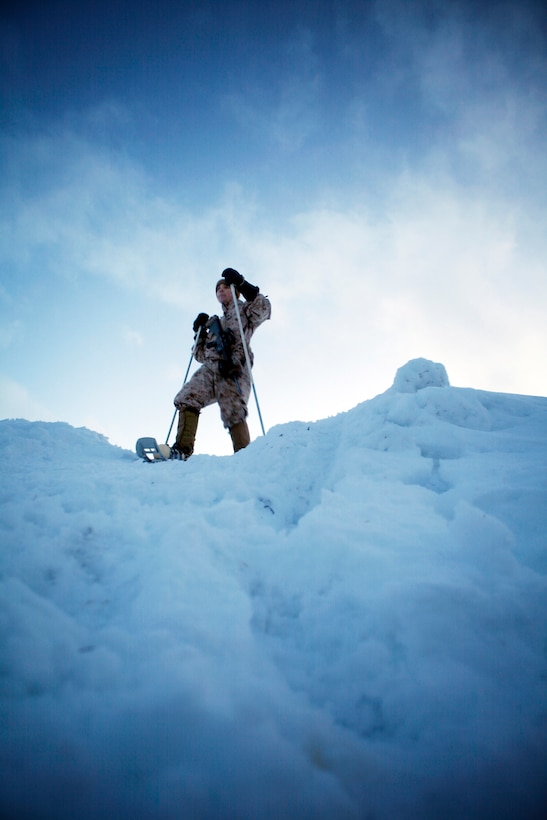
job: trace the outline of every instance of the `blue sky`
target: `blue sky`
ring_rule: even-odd
[[[296,419],[311,420],[344,411],[388,388],[399,365],[420,356],[444,363],[453,385],[547,396],[546,156],[547,16],[538,2],[321,2],[288,4],[248,2],[36,4],[1,12],[0,24],[1,68],[0,416],[63,421],[104,432],[113,443],[131,447],[138,435],[165,437],[173,413],[172,402],[188,364],[194,316],[217,311],[213,287],[224,266],[234,266],[272,298],[273,318],[255,334],[255,380],[266,427]],[[229,453],[231,445],[214,407],[202,413],[196,452]],[[250,427],[253,437],[261,431],[251,403]]]

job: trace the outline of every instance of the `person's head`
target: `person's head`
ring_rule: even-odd
[[[225,280],[221,278],[216,285],[216,295],[219,302],[224,306],[230,304],[233,300],[232,291],[230,286]],[[236,290],[236,297],[240,296],[236,288]]]

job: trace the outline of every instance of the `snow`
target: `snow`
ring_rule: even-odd
[[[390,389],[348,412],[313,423],[295,422],[276,427],[234,457],[194,456],[190,461],[146,464],[94,432],[60,423],[0,421],[2,457],[0,619],[2,817],[14,818],[352,818],[530,818],[544,816],[547,729],[547,399],[451,387],[444,366],[420,358],[400,368]]]

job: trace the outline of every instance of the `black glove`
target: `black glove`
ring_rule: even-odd
[[[207,322],[209,318],[208,314],[201,312],[196,318],[193,324],[193,330],[196,334],[201,328],[203,328]]]
[[[239,290],[240,292],[247,301],[253,301],[259,293],[259,288],[245,281],[240,285]]]
[[[232,268],[227,268],[222,272],[222,277],[230,287],[233,284],[237,289],[243,284],[244,278],[239,272]]]
[[[228,285],[234,285],[247,301],[253,301],[259,293],[259,288],[245,281],[243,276],[238,272],[232,268],[228,268],[223,271],[222,278],[226,281]]]

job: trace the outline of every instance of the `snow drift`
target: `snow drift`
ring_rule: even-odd
[[[146,464],[92,432],[59,423],[0,422],[2,452],[0,618],[2,814],[11,818],[361,818],[540,817],[546,796],[547,582],[547,399],[450,387],[444,366],[417,359],[399,370],[391,389],[347,413],[312,424],[296,422],[275,428],[234,457],[195,456],[189,461]]]

